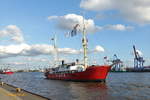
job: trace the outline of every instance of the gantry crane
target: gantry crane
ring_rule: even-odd
[[[139,51],[138,53],[135,47],[135,45],[133,45],[134,55],[135,55],[134,62],[134,69],[143,69],[144,68],[143,65],[145,61],[143,58],[142,56],[141,58],[141,54],[140,56]]]
[[[119,62],[121,62],[116,64],[115,64],[112,69],[114,71],[122,71],[123,63],[117,56],[118,55],[114,54],[112,62],[114,63]]]

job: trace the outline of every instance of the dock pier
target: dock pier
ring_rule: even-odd
[[[18,87],[16,87],[6,83],[0,81],[0,100],[52,100],[50,99],[37,94],[33,93],[30,92],[25,90]]]

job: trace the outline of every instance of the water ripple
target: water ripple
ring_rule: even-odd
[[[1,75],[3,81],[4,81],[15,86],[22,88],[31,92],[33,92],[44,96],[50,98],[54,100],[150,100],[150,73],[110,73],[109,75],[106,83],[94,83],[86,82],[88,83],[76,82],[70,82],[54,80],[48,80],[44,78],[44,74],[43,73],[35,72],[29,72],[27,73],[16,73],[12,75]]]

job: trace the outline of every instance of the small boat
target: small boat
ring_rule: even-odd
[[[14,72],[9,69],[2,69],[4,70],[0,70],[0,74],[5,74],[10,75],[14,73]]]

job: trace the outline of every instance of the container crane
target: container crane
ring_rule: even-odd
[[[117,56],[115,53],[113,57],[112,63],[121,62],[116,64],[115,64],[112,69],[112,71],[122,71],[123,63]]]
[[[135,56],[134,61],[134,69],[138,70],[141,69],[142,70],[144,68],[143,65],[145,61],[143,58],[143,57],[140,56],[139,51],[138,53],[135,47],[135,45],[133,45],[134,55]]]

